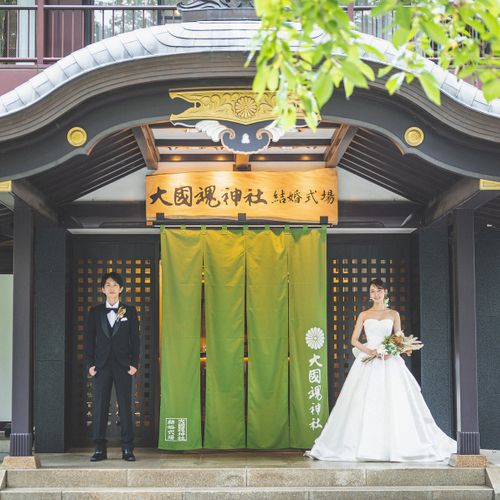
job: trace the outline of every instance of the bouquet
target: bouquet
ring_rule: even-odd
[[[413,351],[422,349],[424,345],[418,338],[411,335],[405,336],[402,330],[395,333],[385,337],[382,343],[377,348],[377,353],[366,357],[361,361],[364,363],[369,362],[378,357],[382,357],[386,355],[393,356],[405,355],[410,356]]]

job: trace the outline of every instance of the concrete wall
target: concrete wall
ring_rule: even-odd
[[[12,346],[13,324],[13,275],[0,274],[0,421],[11,421],[12,377]]]
[[[485,232],[479,232],[476,238],[476,272],[477,322],[478,381],[479,399],[479,423],[481,443],[481,449],[500,449],[500,234],[497,230]]]

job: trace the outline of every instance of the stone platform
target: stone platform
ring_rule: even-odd
[[[495,497],[495,482],[500,478],[498,464],[485,468],[455,468],[442,463],[413,464],[395,463],[348,463],[315,461],[305,458],[298,452],[275,452],[169,453],[146,449],[136,449],[137,463],[127,463],[121,460],[119,448],[108,451],[109,460],[97,463],[88,462],[92,449],[62,454],[38,454],[43,468],[35,470],[0,470],[0,500],[42,499],[72,500],[81,499],[138,499],[142,500],[159,499],[193,500],[198,498],[217,499],[286,499],[317,500],[329,498],[342,499],[427,499],[500,500],[500,496]],[[500,454],[489,454],[495,462]]]

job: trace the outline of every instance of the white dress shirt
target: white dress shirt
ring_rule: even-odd
[[[117,317],[117,313],[119,306],[119,302],[113,305],[110,305],[106,300],[106,308],[114,308],[114,310],[109,312],[107,315],[108,321],[111,327],[113,327]]]

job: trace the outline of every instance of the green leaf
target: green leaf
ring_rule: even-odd
[[[339,87],[343,79],[343,73],[341,69],[335,66],[330,72],[330,75],[335,87]]]
[[[382,0],[378,2],[377,2],[373,9],[372,9],[370,13],[372,17],[376,17],[387,13],[392,10],[397,6],[398,2],[398,0]]]
[[[347,77],[355,86],[363,88],[367,88],[368,87],[366,79],[357,64],[347,60],[345,60],[340,63],[344,73],[344,77]],[[360,60],[358,64],[361,62]]]
[[[477,69],[477,67],[472,65],[470,66],[466,66],[460,69],[457,76],[459,79],[463,79],[468,77],[474,73]]]
[[[265,65],[258,66],[256,75],[253,81],[252,90],[259,95],[262,95],[266,88],[267,78],[269,71],[269,66]]]
[[[387,81],[385,86],[388,90],[390,95],[393,95],[400,88],[405,76],[405,72],[400,72],[393,74]]]
[[[353,84],[350,80],[344,78],[343,82],[344,84],[345,93],[347,100],[352,94],[354,89],[354,85]]]
[[[285,114],[283,117],[283,127],[287,130],[288,130],[294,126],[296,122],[296,113],[295,109],[293,105],[289,105],[286,110]]]
[[[378,59],[381,61],[385,61],[385,55],[377,49],[369,44],[361,43],[358,45],[367,52],[372,54]]]
[[[395,32],[392,37],[392,42],[395,47],[398,48],[402,45],[408,42],[410,31],[410,30],[400,27]]]
[[[265,14],[266,10],[267,0],[255,0],[254,5],[257,16],[261,17]]]
[[[314,112],[317,107],[312,95],[310,93],[306,93],[301,96],[301,100],[302,106],[304,110],[307,114],[310,114],[315,113]]]
[[[437,105],[441,104],[440,94],[440,90],[438,84],[436,80],[430,73],[426,72],[422,72],[421,74],[417,75],[418,79],[428,98]]]
[[[500,24],[498,19],[490,13],[489,12],[485,12],[482,14],[482,18],[487,27],[489,31],[497,37],[499,37],[500,35]]]
[[[380,79],[381,78],[387,75],[393,68],[392,64],[381,68],[379,68],[377,75]]]
[[[333,92],[334,88],[333,82],[331,77],[329,73],[321,72],[316,79],[312,86],[312,90],[320,108],[329,100]]]
[[[375,75],[373,69],[367,64],[362,61],[361,60],[358,66],[359,66],[359,68],[363,74],[368,80],[372,81],[375,79]]]
[[[406,83],[410,84],[414,79],[415,77],[413,74],[409,73],[407,73],[405,77]]]
[[[485,98],[488,102],[496,98],[500,98],[500,78],[497,77],[489,81],[483,85],[482,90]]]
[[[314,131],[318,128],[317,127],[319,120],[317,114],[307,114],[306,112],[305,116],[305,120],[308,127]]]
[[[295,75],[295,69],[293,65],[289,62],[285,60],[282,67],[283,74],[291,87],[295,86],[297,82],[297,79]]]
[[[268,89],[274,92],[278,88],[279,80],[279,72],[277,68],[273,67],[269,69],[269,72],[267,78],[267,85]]]
[[[445,28],[441,25],[432,21],[422,21],[421,26],[425,33],[435,42],[441,45],[447,45],[448,41]]]

